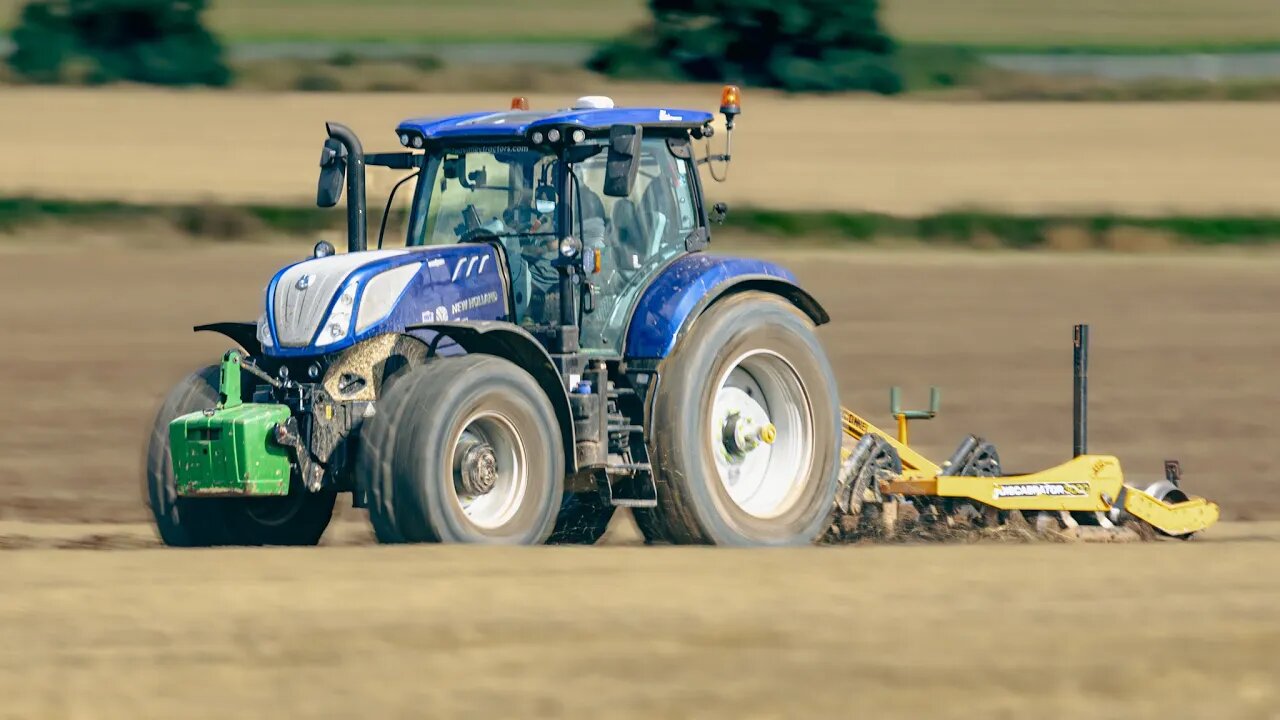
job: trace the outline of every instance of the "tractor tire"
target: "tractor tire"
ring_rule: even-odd
[[[603,537],[613,517],[615,508],[604,500],[598,492],[590,491],[576,493],[566,492],[562,501],[553,533],[548,540],[548,544],[574,544],[593,545]]]
[[[837,490],[840,459],[839,407],[835,378],[809,318],[784,299],[763,292],[744,292],[715,303],[697,320],[662,365],[649,419],[650,457],[657,486],[657,507],[633,509],[637,522],[649,542],[743,546],[786,546],[812,543],[826,527]],[[754,446],[738,437],[744,428],[755,428],[758,438]],[[776,427],[776,439],[765,440],[764,426]]]
[[[181,415],[216,406],[218,399],[219,366],[205,368],[181,381],[168,395],[154,421],[147,457],[147,499],[161,539],[166,545],[178,547],[203,547],[219,545],[314,545],[319,542],[331,518],[336,497],[332,489],[310,494],[296,481],[289,496],[278,498],[182,498],[177,495],[173,474],[168,428],[170,422]],[[246,392],[251,392],[251,386],[246,382]]]
[[[532,545],[544,543],[553,531],[564,491],[564,458],[560,427],[551,403],[533,377],[510,361],[487,354],[440,358],[409,370],[388,385],[375,415],[361,428],[356,477],[368,502],[371,524],[380,543],[441,542]]]

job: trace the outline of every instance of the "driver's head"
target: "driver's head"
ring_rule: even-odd
[[[548,184],[540,184],[536,189],[534,195],[534,209],[539,213],[545,216],[552,216],[555,211],[558,199],[554,187]]]
[[[527,191],[517,194],[512,203],[503,213],[503,220],[507,227],[514,232],[529,233],[549,230],[554,217],[556,203],[554,189],[548,185],[540,185],[532,195]]]

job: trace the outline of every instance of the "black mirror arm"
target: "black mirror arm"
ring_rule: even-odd
[[[365,165],[391,168],[403,170],[421,168],[423,155],[410,152],[397,152],[395,153],[377,153],[365,155]]]

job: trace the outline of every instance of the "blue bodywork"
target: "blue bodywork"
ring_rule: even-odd
[[[373,261],[354,270],[334,295],[324,313],[326,318],[342,292],[353,283],[359,283],[354,307],[359,308],[369,280],[380,273],[409,264],[422,263],[422,267],[404,289],[388,314],[361,332],[354,331],[359,312],[352,312],[348,335],[342,340],[323,346],[316,346],[316,339],[325,328],[322,322],[309,345],[302,347],[263,347],[266,354],[279,357],[311,356],[339,351],[374,336],[391,332],[402,332],[406,327],[423,323],[468,320],[509,320],[508,291],[498,268],[499,258],[492,247],[480,243],[412,249],[406,253]],[[274,297],[280,277],[296,263],[278,271],[268,285],[266,315],[273,338],[277,338]]]
[[[429,140],[475,137],[523,139],[527,134],[540,127],[565,126],[580,127],[587,130],[603,130],[617,124],[633,124],[647,126],[669,126],[673,128],[699,127],[711,122],[713,116],[708,112],[685,109],[649,108],[608,108],[552,111],[548,112],[521,111],[483,112],[444,117],[411,118],[401,122],[396,131],[400,135],[411,134],[420,135]]]
[[[421,248],[396,256],[378,259],[353,271],[334,295],[324,313],[326,318],[344,289],[354,282],[359,284],[354,307],[359,308],[367,282],[380,273],[409,264],[422,263],[422,267],[398,297],[390,313],[360,332],[354,331],[358,313],[352,313],[348,335],[343,340],[317,347],[315,338],[305,347],[264,346],[264,353],[278,357],[298,357],[337,352],[379,334],[404,331],[409,326],[435,322],[480,321],[510,321],[508,291],[497,268],[498,254],[490,246],[478,244]],[[671,352],[683,327],[725,286],[746,279],[763,279],[796,286],[794,274],[777,265],[763,260],[692,253],[675,259],[651,281],[632,312],[625,338],[624,354],[628,359],[661,359]],[[267,302],[266,315],[273,338],[277,338],[274,302]],[[271,280],[267,297],[273,298],[281,277],[293,264],[280,270]],[[325,329],[322,322],[316,336]],[[451,342],[440,348],[448,351]],[[429,331],[417,331],[433,337]]]

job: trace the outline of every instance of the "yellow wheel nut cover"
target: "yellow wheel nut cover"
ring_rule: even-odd
[[[776,428],[773,424],[769,423],[761,427],[759,434],[760,440],[766,444],[772,444],[776,438]]]

